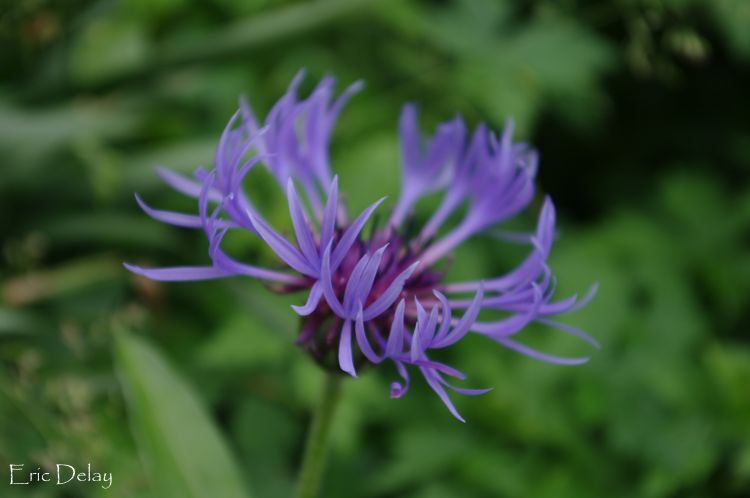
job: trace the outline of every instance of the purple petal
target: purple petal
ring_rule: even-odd
[[[494,337],[488,336],[505,347],[536,360],[548,363],[562,365],[578,365],[583,364],[589,361],[590,357],[575,357],[577,358],[560,357],[540,352],[506,337]]]
[[[364,83],[361,79],[353,83],[343,91],[339,97],[335,100],[330,110],[329,119],[332,121],[336,119],[341,110],[352,96],[360,91],[364,88]]]
[[[304,214],[303,209],[294,186],[292,178],[290,177],[287,184],[287,193],[289,209],[296,238],[303,255],[307,258],[308,263],[315,268],[320,266],[320,259],[313,235],[309,223]]]
[[[429,348],[435,336],[436,332],[438,317],[438,306],[434,305],[430,313],[428,321],[422,333],[421,344],[422,349],[427,350],[425,349]]]
[[[363,272],[360,280],[357,286],[356,293],[364,301],[365,301],[371,290],[385,250],[386,250],[389,244],[386,244],[380,248],[373,254]]]
[[[394,357],[402,352],[403,348],[404,321],[405,305],[405,301],[403,298],[399,303],[396,309],[392,323],[386,346],[386,357]]]
[[[302,254],[290,243],[275,231],[260,218],[254,215],[249,214],[251,220],[259,235],[277,255],[281,259],[288,265],[296,271],[314,278],[318,277],[318,271],[312,267],[304,258]]]
[[[356,371],[354,367],[353,360],[351,325],[351,320],[345,320],[341,331],[338,355],[340,369],[354,377],[357,377]]]
[[[385,199],[385,196],[365,209],[343,233],[332,255],[332,269],[337,269],[339,265],[349,250],[364,226],[373,212]]]
[[[329,306],[335,314],[342,318],[347,318],[344,308],[339,301],[333,289],[330,262],[331,243],[329,243],[325,250],[322,258],[321,271],[321,276],[320,281],[322,284],[323,293]]]
[[[236,145],[239,132],[232,130],[233,125],[239,118],[241,114],[241,109],[238,109],[231,117],[221,135],[215,151],[214,160],[214,166],[217,173],[220,188],[226,188],[230,180],[229,175],[232,165],[232,161],[226,158],[227,153],[231,154]],[[227,142],[231,140],[231,145]]]
[[[135,194],[136,201],[143,211],[150,217],[167,224],[188,228],[202,228],[202,221],[200,216],[181,213],[172,211],[158,210],[150,207],[142,200],[138,194]],[[227,220],[219,220],[219,226],[224,227],[237,228],[236,224]]]
[[[347,285],[344,292],[343,307],[348,316],[354,313],[354,307],[355,303],[363,298],[359,293],[359,284],[367,266],[371,258],[368,254],[362,256],[353,269],[348,279]]]
[[[408,372],[405,367],[401,362],[396,362],[395,364],[398,372],[404,382],[403,386],[400,382],[395,382],[391,383],[390,388],[390,396],[393,400],[402,397],[408,391],[410,383],[410,378]]]
[[[221,209],[221,203],[218,204],[209,217],[208,212],[209,192],[211,191],[215,178],[215,174],[212,170],[205,178],[198,196],[198,209],[202,222],[205,235],[210,241],[213,235],[214,229],[210,220],[215,219]]]
[[[514,334],[520,331],[527,325],[537,316],[542,300],[542,296],[538,286],[534,285],[533,289],[534,293],[533,302],[526,312],[522,314],[512,316],[509,318],[489,323],[474,323],[472,329],[476,332],[493,338],[506,337]]]
[[[530,244],[533,234],[527,232],[504,230],[497,229],[492,231],[489,235],[494,238],[501,241],[509,243],[523,245]]]
[[[454,417],[460,421],[465,423],[465,421],[458,412],[442,386],[440,380],[439,374],[430,369],[422,367],[420,369],[422,372],[424,377],[428,384],[438,396]]]
[[[487,393],[493,390],[493,388],[473,388],[460,388],[449,383],[442,378],[438,380],[440,380],[441,384],[458,393],[469,396],[473,396],[482,395]]]
[[[214,252],[212,256],[215,265],[226,271],[235,274],[249,276],[260,280],[264,280],[299,286],[305,285],[306,281],[301,277],[263,268],[241,263],[228,256],[218,248]]]
[[[446,297],[440,292],[436,290],[433,290],[433,294],[437,297],[441,304],[443,309],[440,328],[435,335],[434,342],[439,344],[446,336],[450,328],[452,313],[451,307]]]
[[[371,362],[376,364],[381,362],[383,358],[376,354],[371,345],[367,337],[366,332],[364,327],[363,314],[361,303],[358,311],[355,324],[355,328],[357,343],[364,356]]]
[[[156,167],[155,170],[160,179],[175,190],[190,197],[197,198],[200,194],[202,187],[201,183],[195,181],[178,173],[163,167]],[[208,194],[209,200],[216,202],[220,202],[223,196],[216,190],[212,189]]]
[[[378,298],[365,309],[365,320],[370,320],[378,316],[387,310],[399,296],[405,283],[416,269],[421,262],[417,261],[410,266],[395,278],[393,282],[389,286]]]
[[[440,342],[436,342],[433,346],[442,348],[453,344],[465,336],[474,324],[481,308],[481,304],[484,290],[481,284],[472,302],[472,303],[458,322],[456,326]]]
[[[556,321],[543,318],[541,318],[535,321],[557,329],[565,333],[567,333],[584,341],[591,345],[597,349],[601,349],[598,341],[582,330],[576,327]]]
[[[588,304],[595,296],[598,291],[599,285],[598,283],[594,283],[589,289],[582,299],[580,299],[577,304],[576,304],[566,311],[569,312],[573,312],[578,310],[582,308]]]
[[[414,362],[415,365],[428,368],[437,370],[450,376],[458,379],[463,380],[466,378],[466,375],[462,372],[443,363],[431,360],[425,359],[421,359]]]
[[[322,296],[322,286],[320,281],[317,281],[310,289],[310,293],[304,306],[291,305],[292,309],[300,316],[308,316],[316,309]]]
[[[512,119],[507,119],[502,133],[499,151],[499,160],[501,165],[508,167],[512,167],[512,136],[514,129],[514,123]]]
[[[420,320],[418,319],[412,336],[411,341],[409,352],[409,362],[414,363],[419,359],[423,357],[424,352],[421,345],[422,344],[421,337],[423,332],[422,332],[426,324],[424,320]],[[417,301],[418,308],[421,307]],[[416,296],[415,299],[416,302]]]
[[[320,247],[325,247],[332,241],[335,228],[336,217],[338,209],[338,177],[335,175],[329,189],[327,202],[325,208],[321,224],[320,241]]]
[[[249,135],[257,135],[260,131],[260,127],[258,122],[255,117],[251,107],[248,100],[244,94],[239,97],[239,107],[243,115],[243,126],[245,126],[246,130]]]
[[[399,133],[401,149],[401,158],[405,171],[411,168],[417,164],[421,155],[421,138],[417,121],[417,110],[415,104],[405,104],[402,109],[399,120]]]
[[[124,267],[130,271],[137,274],[156,281],[192,281],[216,279],[234,276],[233,274],[219,268],[214,267],[202,266],[169,267],[161,268],[144,268],[126,263],[123,263]]]
[[[529,282],[535,278],[542,270],[554,239],[555,219],[555,210],[550,198],[546,197],[540,214],[536,233],[532,240],[535,248],[517,268],[503,276],[485,281],[485,289],[501,291]],[[479,287],[479,282],[467,282],[445,285],[445,290],[449,292],[465,292],[474,290]]]

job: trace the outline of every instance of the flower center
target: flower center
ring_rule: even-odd
[[[350,281],[361,272],[362,258],[367,255],[371,256],[384,247],[372,285],[361,305],[365,308],[376,302],[389,288],[400,275],[417,262],[421,247],[410,246],[405,242],[405,238],[386,230],[381,230],[374,233],[368,241],[359,240],[353,244],[337,268],[331,275],[332,290],[340,302],[345,302]],[[314,311],[309,315],[302,318],[301,331],[296,342],[322,366],[331,371],[344,374],[340,369],[337,357],[338,345],[344,319],[335,314],[325,299],[321,299]],[[365,330],[371,343],[383,348],[399,302],[403,299],[406,305],[406,322],[412,325],[416,322],[416,311],[414,307],[414,297],[422,302],[434,300],[432,291],[442,278],[442,273],[428,268],[416,270],[406,282],[391,306],[379,315],[365,324]],[[355,357],[355,363],[358,369],[368,363],[362,354]]]

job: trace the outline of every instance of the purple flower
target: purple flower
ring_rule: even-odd
[[[590,336],[551,317],[580,308],[593,297],[595,286],[580,301],[576,296],[554,301],[555,280],[547,263],[555,233],[555,211],[551,199],[545,197],[526,259],[511,272],[481,281],[446,283],[437,264],[470,237],[517,214],[533,200],[538,153],[526,144],[512,142],[512,123],[508,123],[499,137],[482,124],[470,134],[460,117],[440,125],[432,137],[420,134],[415,106],[405,105],[399,124],[403,167],[401,193],[384,227],[375,227],[368,238],[362,230],[385,198],[378,199],[351,219],[339,196],[337,179],[330,170],[328,148],[333,126],[345,102],[362,86],[357,82],[335,98],[333,78],[324,78],[306,99],[299,99],[296,92],[303,76],[301,72],[261,123],[244,100],[220,137],[212,170],[196,169],[192,179],[162,168],[156,172],[168,186],[198,200],[198,214],[194,215],[152,209],[136,196],[138,203],[150,217],[177,226],[203,229],[209,242],[210,265],[148,269],[126,264],[127,269],[156,281],[182,281],[247,276],[264,281],[276,292],[306,292],[306,302],[292,308],[302,319],[297,343],[325,368],[356,376],[359,368],[392,361],[402,380],[391,384],[391,397],[398,398],[409,389],[409,368],[416,368],[454,416],[463,421],[447,394],[447,389],[469,395],[485,393],[487,389],[465,389],[450,384],[446,378],[465,379],[464,373],[429,357],[433,350],[450,347],[470,333],[478,334],[529,357],[554,364],[583,364],[588,358],[565,358],[539,352],[515,340],[518,333],[533,321],[541,323],[597,346]],[[243,179],[255,167],[266,167],[286,195],[295,240],[289,240],[271,226],[243,191]],[[222,239],[229,230],[247,230],[267,244],[280,259],[280,268],[264,268],[237,261],[222,250]],[[443,194],[438,208],[415,236],[408,236],[405,227],[417,201],[427,194]],[[478,318],[481,310],[501,312],[502,319],[488,321]],[[447,220],[460,210],[460,222],[448,227]]]

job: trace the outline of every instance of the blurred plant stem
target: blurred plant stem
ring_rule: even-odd
[[[340,388],[341,376],[334,373],[326,372],[319,402],[314,412],[298,479],[298,486],[295,498],[314,498],[317,494],[324,469],[331,424],[340,395]]]

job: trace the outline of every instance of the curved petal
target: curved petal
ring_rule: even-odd
[[[374,351],[370,343],[365,330],[363,318],[363,310],[360,302],[359,310],[356,317],[355,328],[357,343],[364,356],[371,362],[375,364],[380,363],[384,359]]]
[[[305,215],[294,185],[292,178],[290,177],[287,183],[287,194],[289,211],[297,241],[302,253],[311,267],[316,268],[320,266],[320,257],[318,251],[310,225]]]
[[[410,266],[395,278],[393,282],[389,286],[378,298],[365,309],[365,320],[370,320],[378,316],[387,310],[395,301],[399,296],[405,283],[416,269],[421,262],[417,261]]]
[[[299,316],[308,316],[316,309],[322,296],[322,285],[320,281],[318,281],[311,287],[307,301],[304,306],[292,305],[291,307]]]
[[[259,235],[269,246],[276,254],[279,258],[296,271],[314,278],[318,278],[318,271],[311,266],[304,258],[298,249],[277,233],[264,221],[249,212],[248,214]]]
[[[233,274],[248,276],[261,280],[276,282],[290,285],[301,286],[306,284],[305,280],[298,276],[241,263],[230,257],[223,252],[218,245],[213,252],[212,257],[214,265]]]
[[[365,209],[343,233],[333,252],[331,265],[334,270],[338,268],[339,265],[349,250],[364,226],[374,211],[385,199],[385,196]]]
[[[450,376],[456,378],[463,381],[466,377],[464,373],[452,367],[443,363],[432,360],[426,359],[422,359],[414,362],[415,365],[428,368],[433,369]]]
[[[402,378],[404,383],[402,384],[398,382],[392,382],[390,386],[390,397],[393,399],[397,399],[403,396],[408,391],[410,384],[410,378],[407,370],[404,365],[400,362],[396,362],[395,364],[399,374]]]
[[[338,176],[334,176],[329,189],[327,201],[324,210],[323,217],[321,222],[320,241],[320,247],[325,247],[332,241],[335,229],[336,217],[338,209]]]
[[[397,306],[391,326],[386,345],[386,356],[391,358],[400,354],[403,350],[404,322],[405,302],[403,298]]]
[[[476,396],[485,394],[493,390],[493,388],[461,388],[453,385],[449,383],[443,379],[440,379],[441,383],[442,384],[452,390],[460,394],[470,396]]]
[[[363,298],[358,292],[360,281],[371,258],[368,254],[364,254],[356,264],[348,278],[347,284],[344,292],[343,307],[348,316],[353,315],[355,303]]]
[[[540,352],[506,337],[496,337],[488,336],[505,347],[536,360],[548,363],[562,365],[578,365],[583,364],[589,361],[590,357],[561,357]]]
[[[383,256],[384,251],[386,250],[389,244],[385,244],[374,253],[363,272],[356,291],[358,296],[361,296],[362,301],[365,301],[371,290]]]
[[[484,289],[481,284],[471,304],[464,314],[453,329],[438,343],[434,344],[433,347],[438,348],[443,348],[455,343],[468,333],[468,332],[474,324],[481,308],[481,305]]]
[[[442,293],[437,290],[433,290],[433,295],[435,295],[440,302],[443,310],[440,327],[435,335],[434,340],[435,343],[440,343],[448,333],[450,329],[452,313],[451,307],[446,297]]]
[[[474,323],[471,328],[476,332],[494,338],[503,337],[507,337],[520,331],[536,318],[542,302],[542,297],[541,292],[537,286],[533,286],[534,296],[533,301],[526,311],[520,314],[515,315],[505,319],[489,323]]]
[[[183,175],[166,168],[159,166],[155,168],[156,175],[165,183],[175,190],[190,197],[197,198],[200,194],[202,188],[202,184]],[[214,189],[208,192],[208,199],[215,202],[221,201],[222,197],[221,193]]]
[[[352,337],[352,332],[351,330],[352,324],[350,319],[345,320],[341,330],[340,337],[338,354],[339,366],[344,372],[348,373],[353,377],[357,377],[353,362]]]
[[[465,419],[460,415],[445,391],[439,379],[440,379],[439,374],[433,370],[422,367],[420,369],[422,372],[424,377],[428,384],[438,396],[454,417],[460,421],[465,423]]]
[[[201,217],[197,215],[191,215],[177,212],[154,209],[144,202],[138,194],[134,194],[139,207],[150,217],[157,220],[171,225],[188,228],[202,228],[202,223]],[[218,227],[237,228],[236,224],[228,220],[217,220]]]
[[[321,276],[320,281],[322,285],[323,294],[325,297],[328,304],[331,308],[333,312],[341,318],[346,318],[346,314],[344,309],[337,297],[333,288],[332,281],[332,277],[330,265],[330,260],[331,244],[329,243],[324,252],[321,265]]]
[[[591,336],[579,328],[563,323],[556,321],[543,318],[535,320],[538,322],[557,329],[580,339],[586,342],[595,348],[600,350],[600,344]]]

